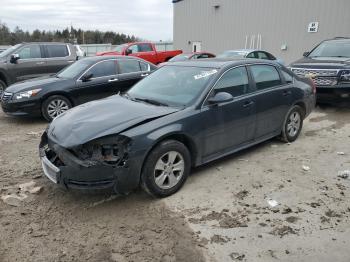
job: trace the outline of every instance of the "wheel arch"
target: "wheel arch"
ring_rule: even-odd
[[[303,113],[303,119],[305,119],[306,113],[306,105],[303,101],[299,101],[297,102],[292,106],[298,106],[302,109]]]
[[[69,100],[72,105],[73,108],[76,104],[76,103],[66,92],[58,91],[54,91],[56,92],[51,92],[44,95],[41,100],[41,106],[43,105],[44,101],[45,101],[50,97],[57,95],[63,96],[64,97]]]

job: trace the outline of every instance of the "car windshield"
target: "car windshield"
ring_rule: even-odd
[[[84,60],[79,60],[75,62],[69,66],[60,71],[56,76],[60,78],[62,78],[71,79],[76,77],[80,74],[85,70],[86,70],[89,65],[91,65],[91,61],[90,63],[87,59],[82,59]]]
[[[128,44],[122,44],[124,45],[119,45],[114,48],[114,51],[119,52],[117,53],[121,53],[127,45]]]
[[[217,58],[243,58],[245,57],[247,53],[246,52],[238,51],[225,51],[225,52],[217,56]]]
[[[170,59],[169,62],[171,62],[184,61],[189,60],[190,55],[189,57],[189,55],[181,54],[179,55],[178,55]]]
[[[19,44],[16,45],[11,47],[7,49],[1,53],[0,52],[0,57],[5,57],[11,54],[13,54],[11,53],[21,45]]]
[[[311,52],[308,57],[350,57],[350,41],[327,41],[322,43]]]
[[[169,106],[180,107],[187,106],[194,102],[204,90],[208,82],[218,71],[217,69],[211,68],[190,67],[172,66],[164,66],[156,71],[146,78],[138,83],[127,92],[127,94],[131,99],[140,100],[148,100]]]

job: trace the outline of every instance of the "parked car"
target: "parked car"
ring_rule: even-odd
[[[167,62],[159,64],[158,67],[163,66],[168,63],[175,62],[191,60],[203,59],[210,58],[215,58],[215,55],[207,52],[194,52],[190,53],[186,53],[180,54],[172,58]]]
[[[179,190],[188,176],[192,167],[198,166],[277,136],[288,142],[296,140],[302,129],[303,120],[310,114],[315,104],[315,90],[311,80],[300,78],[279,64],[270,61],[250,60],[225,61],[209,59],[194,61],[176,62],[163,66],[148,77],[139,82],[123,95],[114,96],[74,108],[55,118],[43,135],[39,148],[44,172],[49,179],[63,187],[85,189],[90,188],[111,188],[120,193],[127,193],[140,185],[150,194],[159,197],[169,196]]]
[[[217,56],[219,58],[226,58],[235,59],[248,58],[261,59],[275,61],[282,65],[284,65],[284,61],[281,59],[279,59],[274,56],[270,53],[266,51],[254,49],[241,49],[237,50],[228,50]]]
[[[2,97],[1,104],[3,111],[8,114],[18,116],[28,115],[33,116],[42,116],[49,121],[68,110],[72,107],[90,101],[102,98],[128,90],[134,84],[157,68],[155,65],[140,59],[128,57],[109,57],[92,57],[79,60],[55,75],[48,77],[40,78],[20,83],[15,84],[7,88]],[[121,110],[116,108],[115,110]]]
[[[303,55],[304,57],[290,64],[290,69],[299,76],[312,75],[314,79],[317,89],[317,98],[318,102],[335,103],[350,102],[350,38],[333,38],[335,39],[325,40],[318,45],[310,52],[305,52]]]
[[[86,56],[86,53],[83,48],[79,45],[74,45],[76,51],[77,57],[77,59],[79,59]]]
[[[182,53],[182,50],[164,51],[157,51],[155,46],[153,43],[145,42],[139,42],[135,43],[129,43],[117,46],[113,51],[100,52],[96,54],[97,56],[110,55],[121,55],[138,57],[157,65],[157,64],[165,62],[169,60],[177,55]]]
[[[45,76],[56,73],[65,67],[75,62],[77,57],[75,49],[73,45],[64,43],[44,43],[34,42],[32,43],[22,43],[11,47],[0,54],[0,98],[2,92],[10,85],[17,82],[27,80],[32,78]]]

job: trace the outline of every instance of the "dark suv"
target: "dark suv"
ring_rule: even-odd
[[[56,73],[68,65],[76,61],[77,55],[73,45],[65,43],[43,43],[35,42],[33,43],[24,43],[18,44],[0,53],[0,95],[6,87],[16,82],[23,81],[28,79],[52,74]]]
[[[310,75],[314,77],[314,81],[317,88],[317,98],[318,102],[331,102],[333,103],[350,102],[350,38],[338,38],[323,41],[310,52],[305,52],[302,59],[298,60],[290,65],[290,69],[295,73],[300,76]]]

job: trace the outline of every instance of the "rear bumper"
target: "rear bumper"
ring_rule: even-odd
[[[45,131],[42,137],[39,147],[39,152],[43,171],[46,177],[54,183],[61,187],[68,189],[92,190],[97,189],[113,189],[119,193],[126,194],[133,190],[139,185],[141,165],[142,161],[135,156],[126,161],[125,165],[116,167],[108,165],[102,163],[92,164],[87,161],[83,161],[79,159],[69,151],[57,145],[54,145],[54,150],[49,147],[48,139]]]

